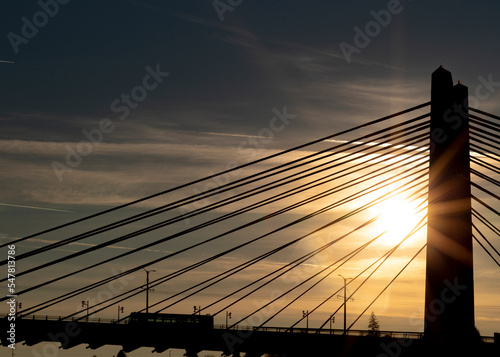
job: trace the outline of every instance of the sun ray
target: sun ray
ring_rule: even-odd
[[[381,244],[393,246],[402,240],[406,235],[410,233],[415,226],[425,213],[421,208],[422,200],[416,199],[410,199],[401,193],[390,197],[371,208],[372,213],[380,216],[375,225],[376,232],[388,231],[381,239]]]

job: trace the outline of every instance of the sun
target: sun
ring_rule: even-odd
[[[408,233],[410,233],[417,223],[420,217],[417,211],[417,203],[409,201],[397,195],[375,205],[374,209],[379,216],[377,223],[378,230],[387,232],[381,239],[382,243],[388,245],[395,245],[401,241]]]

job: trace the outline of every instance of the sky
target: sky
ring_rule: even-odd
[[[3,243],[191,181],[354,126],[430,100],[430,74],[441,65],[468,87],[478,109],[500,114],[500,81],[498,41],[500,26],[497,20],[500,4],[496,1],[357,1],[212,1],[109,0],[20,2],[11,0],[2,2],[0,29],[0,166],[0,238]],[[481,279],[476,278],[476,323],[483,336],[500,330],[499,282],[493,278],[496,266],[478,251],[475,256]],[[383,328],[417,331],[422,327],[408,316],[419,316],[414,293],[422,283],[423,260],[416,262],[415,274],[404,277],[402,284],[407,284],[407,293],[391,300],[388,293],[377,310]],[[132,262],[119,262],[78,281],[68,281],[68,287],[102,276],[182,247],[178,244],[154,247]],[[202,251],[153,268],[163,273],[195,260],[207,252]],[[62,238],[59,233],[18,245],[19,252]],[[165,202],[161,199],[125,211],[127,215]],[[83,347],[76,352],[58,351],[58,356],[92,356]],[[164,296],[181,288],[182,284],[157,289],[156,296]],[[124,288],[144,284],[145,274],[136,274]],[[229,267],[232,260],[248,259],[255,250],[226,258]],[[94,351],[99,357],[118,353],[115,347]],[[32,348],[23,347],[16,351],[16,356],[33,356]],[[74,311],[80,300],[61,306],[62,311]],[[89,262],[83,259],[70,263],[69,269],[84,266]],[[193,303],[189,302],[178,311],[190,314]],[[216,267],[208,267],[199,274],[210,276]],[[150,355],[150,350],[139,350],[130,356]],[[290,119],[277,126],[277,115]],[[129,312],[139,306],[139,300],[128,306]],[[268,264],[282,263],[287,257],[280,257]],[[231,287],[223,287],[211,297],[219,295]],[[68,253],[60,250],[48,259]],[[206,304],[207,296],[193,304]],[[279,323],[295,320],[288,315]],[[113,251],[130,249],[126,244]],[[100,236],[86,242],[94,245]],[[308,306],[298,306],[296,315]],[[19,281],[21,287],[33,282]],[[176,193],[164,200],[179,198]],[[261,139],[272,132],[271,139]],[[115,317],[109,312],[102,317]]]

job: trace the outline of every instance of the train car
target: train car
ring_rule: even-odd
[[[212,330],[214,326],[214,321],[213,316],[207,315],[166,314],[158,313],[146,313],[132,312],[129,317],[129,324],[140,325],[155,325],[167,328],[182,328],[206,330]]]

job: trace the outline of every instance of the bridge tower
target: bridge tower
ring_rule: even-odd
[[[450,72],[441,67],[432,74],[431,95],[431,128],[429,174],[427,252],[425,306],[425,339],[434,345],[457,346],[457,342],[471,341],[475,332],[474,309],[474,291],[473,268],[469,144],[468,93],[468,88],[459,83],[454,86]]]

